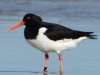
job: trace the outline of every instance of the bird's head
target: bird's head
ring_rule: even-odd
[[[8,31],[11,31],[16,29],[24,25],[29,26],[27,25],[32,25],[36,24],[36,25],[41,23],[42,21],[41,17],[38,16],[30,13],[29,13],[25,15],[22,21],[15,25],[9,28]]]

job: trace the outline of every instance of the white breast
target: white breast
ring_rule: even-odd
[[[55,41],[51,40],[45,35],[43,34],[46,32],[47,28],[43,27],[44,28],[40,28],[39,31],[39,32],[36,39],[28,39],[27,42],[32,46],[38,49],[43,52],[59,52],[66,49],[67,50],[68,49],[72,49],[70,48],[76,47],[77,44],[81,41],[85,39],[87,39],[87,37],[82,37],[78,39],[73,39],[75,40],[71,39],[66,39]]]

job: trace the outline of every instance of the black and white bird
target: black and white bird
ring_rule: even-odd
[[[63,65],[62,61],[62,57],[61,53],[62,51],[71,49],[75,47],[76,47],[77,44],[84,40],[89,39],[95,39],[95,35],[91,34],[94,32],[86,32],[75,30],[62,26],[61,25],[52,23],[44,22],[41,17],[31,13],[29,13],[25,15],[22,21],[17,24],[17,25],[13,26],[7,30],[10,31],[11,31],[21,26],[25,25],[25,29],[24,34],[26,40],[32,47],[36,48],[41,51],[45,53],[45,60],[44,71],[47,71],[48,67],[48,61],[49,57],[48,53],[50,52],[54,52],[58,53],[60,64],[60,71],[62,71]]]

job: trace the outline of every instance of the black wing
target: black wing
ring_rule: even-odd
[[[44,33],[49,39],[56,41],[59,40],[67,38],[65,39],[75,39],[85,36],[91,39],[95,39],[95,36],[94,38],[95,35],[89,35],[93,33],[94,32],[86,32],[74,30],[68,28],[57,24],[50,23],[44,22],[43,25],[47,28],[49,29]]]

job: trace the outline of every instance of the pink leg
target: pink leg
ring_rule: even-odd
[[[63,62],[61,53],[59,53],[58,56],[59,56],[60,66],[60,75],[63,75]]]
[[[49,56],[47,52],[45,55],[45,63],[44,68],[44,72],[47,72],[48,68],[48,62]]]

